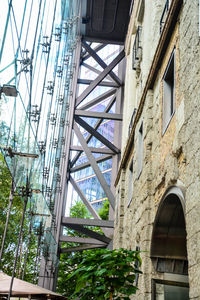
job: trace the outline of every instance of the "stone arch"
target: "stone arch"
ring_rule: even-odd
[[[187,262],[186,232],[185,215],[185,206],[184,193],[181,188],[174,186],[168,189],[164,195],[159,205],[155,219],[153,228],[151,244],[150,254],[155,269],[159,272],[166,272],[178,274],[182,274],[186,275],[188,271]]]

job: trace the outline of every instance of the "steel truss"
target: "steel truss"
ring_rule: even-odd
[[[69,131],[70,143],[66,151],[68,158],[66,185],[70,182],[77,193],[94,218],[94,220],[90,220],[66,217],[60,214],[60,221],[61,228],[58,238],[61,247],[59,252],[77,251],[99,247],[112,247],[113,224],[113,212],[115,207],[114,186],[114,181],[120,154],[121,127],[122,115],[123,86],[122,73],[123,63],[120,64],[124,57],[124,50],[119,51],[119,54],[115,57],[111,63],[107,65],[103,60],[98,53],[102,49],[108,44],[100,44],[94,48],[86,41],[82,39],[80,49],[80,68],[83,66],[89,70],[97,74],[97,76],[94,80],[82,79],[78,76],[81,72],[77,73],[76,86],[78,90],[78,84],[86,84],[87,86],[79,96],[75,97],[71,109],[73,116],[71,119],[71,133]],[[103,189],[110,204],[110,214],[109,221],[102,220],[80,188],[78,184],[73,177],[73,173],[79,171],[89,166],[91,166]],[[114,140],[111,141],[103,136],[98,130],[99,126],[106,120],[113,120],[114,124]],[[97,163],[110,159],[112,156],[112,165],[111,186],[108,185]],[[69,236],[64,236],[62,232],[63,226],[85,234],[88,238],[73,237]],[[97,97],[90,97],[93,90],[99,86],[106,86],[110,88],[107,92],[103,92]],[[104,236],[86,228],[85,225],[98,226],[103,230]],[[100,141],[102,145],[100,148],[96,147],[90,147],[88,144],[94,137]],[[101,103],[107,99],[109,100],[103,112],[96,111],[96,105]],[[62,248],[62,242],[72,242],[82,244],[75,247],[66,248]],[[87,157],[87,162],[76,164],[82,153]],[[84,118],[95,118],[96,122],[92,127]],[[96,69],[87,62],[92,57],[97,63]],[[77,137],[79,146],[74,145],[74,135]],[[118,65],[119,76],[113,70]],[[62,210],[64,213],[65,203],[64,197],[62,200],[63,205]],[[103,156],[96,158],[94,153],[99,153]],[[115,112],[110,112],[111,108],[115,105]],[[71,152],[76,150],[76,155],[72,156]],[[99,72],[99,65],[103,69]],[[87,131],[87,137],[84,136]],[[71,199],[66,200],[71,202]],[[89,98],[90,100],[84,101]]]
[[[117,55],[112,62],[107,65],[99,55],[101,49],[109,44],[99,44],[95,47],[83,40],[81,40],[76,51],[76,58],[80,63],[80,67],[76,69],[76,73],[73,78],[73,84],[72,99],[69,108],[69,121],[68,132],[65,141],[65,159],[64,163],[61,167],[61,193],[59,193],[55,202],[56,228],[56,240],[58,247],[58,256],[62,253],[77,251],[96,248],[112,248],[112,238],[113,236],[115,200],[114,193],[114,182],[120,157],[121,126],[122,116],[123,90],[123,59],[125,55],[124,50],[120,49]],[[89,166],[91,167],[106,195],[110,204],[109,221],[102,220],[75,180],[73,174]],[[94,219],[84,219],[65,217],[66,203],[71,200],[68,191],[69,182],[91,214]],[[56,285],[56,277],[55,270],[51,273],[51,263],[49,263],[49,270],[45,269],[40,275],[40,279],[43,283],[42,286],[54,289]],[[112,141],[103,136],[98,130],[102,123],[111,119],[114,123],[114,137]],[[98,163],[105,161],[112,158],[112,163],[111,186],[108,185],[103,174],[99,167]],[[97,77],[93,80],[79,78],[80,74],[80,70],[82,66],[95,73]],[[64,228],[72,229],[79,233],[86,234],[86,238],[67,236],[62,233]],[[92,97],[92,91],[99,86],[106,86],[110,88],[96,97]],[[103,112],[96,111],[95,106],[108,100]],[[92,137],[101,142],[102,147],[89,146]],[[103,235],[98,233],[84,226],[97,226],[101,228]],[[77,246],[67,248],[62,246],[63,242],[70,242],[77,243]],[[84,154],[87,158],[87,162],[77,164],[78,159]],[[93,67],[87,62],[90,58],[95,59],[97,67]],[[78,96],[78,89],[81,83],[87,86]],[[95,124],[91,126],[88,121],[89,118],[95,118]],[[118,67],[118,75],[113,71],[116,66]],[[75,136],[78,141],[78,145],[74,145]],[[99,157],[94,156],[97,153],[101,153]],[[73,151],[77,151],[75,155],[71,155]],[[116,108],[110,112],[112,107]]]

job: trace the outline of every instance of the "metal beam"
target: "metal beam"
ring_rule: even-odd
[[[104,69],[107,67],[106,63],[102,60],[92,48],[84,41],[82,41],[82,45],[86,50],[100,66]],[[110,75],[116,83],[120,86],[122,85],[122,82],[116,74],[112,71],[111,70]]]
[[[69,225],[70,224],[74,224],[88,226],[94,226],[101,227],[114,228],[114,221],[105,220],[91,219],[74,218],[68,217],[63,217],[62,220],[62,225],[65,226]]]
[[[82,233],[92,238],[94,238],[98,240],[108,244],[111,240],[111,239],[102,234],[99,233],[91,230],[87,228],[83,227],[85,226],[74,224],[68,224],[67,227],[76,231],[80,233]]]
[[[82,164],[80,164],[70,169],[71,174],[72,173],[78,171],[79,171],[86,168],[90,166],[89,160],[88,162],[86,162]],[[112,158],[112,155],[104,155],[102,156],[101,156],[97,158],[96,157],[96,162],[99,163],[107,160]]]
[[[97,85],[100,86],[111,87],[115,87],[117,88],[118,86],[115,82],[111,81],[102,81]],[[89,85],[93,83],[94,81],[95,80],[83,79],[79,78],[77,81],[78,84],[82,84]]]
[[[58,241],[63,242],[68,242],[79,243],[84,244],[88,243],[86,244],[102,245],[107,246],[107,243],[102,242],[96,239],[90,238],[84,238],[78,237],[66,236],[62,235],[61,237],[60,235],[60,240]]]
[[[92,111],[76,110],[75,111],[75,115],[78,116],[86,117],[91,118],[98,118],[102,119],[117,120],[122,121],[122,114],[110,113],[98,112]]]
[[[104,111],[104,112],[108,112],[111,108],[115,102],[116,100],[116,95],[114,95],[109,102],[107,106]],[[80,153],[76,155],[73,159],[70,165],[72,167],[76,162],[80,156],[81,153]],[[94,126],[94,128],[96,131],[101,124],[102,124],[103,120],[99,119],[101,120],[98,120]],[[88,144],[90,140],[91,140],[92,136],[91,134],[87,136],[86,141]]]
[[[124,50],[122,50],[119,54],[104,70],[91,84],[87,87],[77,99],[76,102],[76,107],[90,94],[101,81],[105,78],[118,63],[124,58],[125,54]]]
[[[76,183],[72,177],[71,175],[70,177],[70,181],[72,185],[85,205],[88,209],[92,215],[95,219],[101,219],[97,212],[95,210],[90,203],[86,198],[82,191],[81,191],[79,187]]]
[[[104,148],[99,148],[91,147],[87,147],[89,148],[91,152],[96,153],[108,154],[113,155],[115,154],[112,150]],[[70,146],[70,150],[74,151],[78,151],[82,152],[84,151],[81,146]]]
[[[97,46],[92,50],[95,52],[96,53],[105,47],[107,44],[101,44]],[[91,55],[90,54],[86,54],[81,57],[83,61],[84,61],[91,57]],[[86,51],[88,52],[87,49]],[[89,44],[88,46],[90,46]]]
[[[75,247],[73,247],[61,248],[60,253],[65,253],[74,252],[87,250],[92,249],[101,248],[105,248],[107,247],[106,243],[105,245],[97,245],[83,244],[83,245]]]
[[[113,209],[114,209],[115,205],[115,200],[114,196],[106,182],[106,181],[98,166],[95,159],[92,154],[85,140],[76,123],[74,123],[74,130],[77,137],[89,161],[104,191],[107,197],[109,202]]]
[[[89,101],[85,104],[80,107],[79,108],[79,109],[84,110],[88,109],[92,107],[101,102],[107,98],[108,98],[114,94],[116,93],[116,89],[114,88],[113,88],[94,99],[90,101]]]
[[[100,74],[102,72],[100,70],[96,69],[96,68],[91,66],[91,65],[88,64],[83,62],[81,65],[82,66],[83,66],[88,69],[97,74]],[[107,78],[108,79],[112,81],[112,79],[110,75],[108,75]]]
[[[120,152],[120,150],[113,144],[107,139],[92,127],[82,119],[79,117],[75,115],[74,120],[75,118],[75,121],[91,134],[95,137],[102,143],[107,147],[117,154],[121,153]]]
[[[82,63],[81,66],[84,66],[86,68],[99,75],[101,72],[101,71],[97,69],[94,67],[93,67],[90,65],[86,63]]]

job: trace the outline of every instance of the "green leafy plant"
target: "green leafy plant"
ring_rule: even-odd
[[[134,251],[123,249],[122,248],[117,250],[101,249],[82,252],[82,260],[78,262],[76,257],[72,258],[70,263],[77,267],[67,276],[67,280],[75,282],[75,292],[71,295],[70,299],[76,299],[77,297],[82,300],[94,299],[99,300],[113,299],[117,300],[121,299],[128,300],[130,295],[135,294],[137,288],[135,284],[136,274],[141,273],[141,271],[136,266],[141,266],[141,260],[139,251]]]
[[[103,201],[103,205],[102,208],[99,209],[98,212],[100,216],[103,220],[108,220],[109,214],[109,203],[108,199],[107,199]]]
[[[14,195],[9,220],[5,242],[3,254],[0,263],[0,269],[9,275],[12,275],[13,268],[17,245],[23,208],[23,201],[20,196]],[[30,237],[29,236],[29,216],[27,211],[27,217],[25,218],[22,237],[20,247],[16,269],[15,275],[19,278],[22,276],[24,265],[24,259],[27,251],[27,247],[29,244],[29,250],[27,258],[25,277],[23,278],[26,280],[32,281],[34,276],[35,261],[35,257],[37,249],[36,238],[32,232]],[[0,248],[2,245],[2,243],[5,226],[9,203],[9,199],[11,187],[12,178],[9,170],[5,162],[2,154],[0,154]],[[29,242],[29,238],[30,238],[30,245]]]

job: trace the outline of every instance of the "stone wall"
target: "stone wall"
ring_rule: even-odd
[[[142,255],[143,262],[142,267],[143,274],[139,279],[139,290],[133,299],[142,300],[151,299],[152,288],[151,283],[151,278],[162,278],[164,274],[154,271],[150,257],[150,249],[153,225],[159,204],[169,186],[180,186],[185,192],[185,212],[187,239],[188,265],[190,292],[190,299],[200,299],[200,286],[199,282],[200,274],[200,180],[200,114],[199,103],[200,89],[199,85],[200,77],[200,50],[198,1],[183,1],[181,10],[156,78],[153,89],[147,91],[142,112],[135,128],[134,139],[131,150],[128,156],[126,165],[121,173],[116,190],[118,202],[116,212],[115,221],[114,248],[124,247],[130,249],[134,249],[138,246],[145,251]],[[127,96],[132,81],[137,83],[132,95],[139,98],[132,100],[132,105],[138,106],[148,76],[152,61],[159,38],[159,20],[165,1],[149,1],[145,2],[145,8],[143,20],[143,32],[147,31],[150,35],[143,34],[143,55],[139,77],[135,71],[130,70],[131,48],[128,54],[129,61],[126,78],[125,106],[125,115],[130,110],[130,92],[128,98]],[[175,49],[175,111],[164,134],[162,129],[163,97],[163,76],[174,47]],[[139,177],[137,168],[138,160],[138,145],[139,129],[143,121],[143,167]],[[129,185],[129,166],[133,158],[133,193],[131,203],[130,202],[128,189]],[[127,126],[129,119],[124,115],[124,121],[123,133],[124,139],[123,144],[124,150],[128,141]],[[132,20],[131,25],[135,24],[136,20]],[[129,36],[133,32],[129,29]],[[133,13],[132,18],[137,18]],[[142,85],[138,84],[142,79]]]

